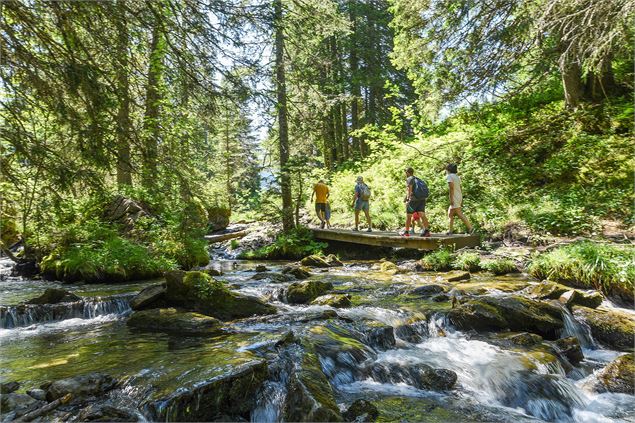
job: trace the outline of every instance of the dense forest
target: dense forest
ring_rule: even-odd
[[[379,282],[393,283],[406,269],[397,260],[412,257],[413,252],[345,247],[314,238],[309,228],[320,225],[313,203],[314,185],[321,179],[328,185],[332,228],[346,230],[354,228],[353,196],[358,176],[370,186],[370,213],[375,231],[399,231],[404,225],[405,169],[412,167],[429,188],[426,212],[433,235],[448,231],[448,163],[457,164],[463,191],[463,210],[474,225],[481,249],[459,252],[448,249],[417,255],[417,270],[432,272],[484,272],[498,276],[519,271],[526,277],[594,291],[598,295],[630,309],[611,319],[618,329],[591,324],[590,340],[566,326],[567,336],[578,337],[588,359],[607,364],[586,350],[597,341],[615,351],[633,351],[629,342],[606,335],[607,331],[631,334],[635,267],[634,172],[635,0],[242,0],[117,0],[87,1],[3,0],[0,5],[0,247],[15,275],[37,281],[130,286],[116,295],[143,287],[134,283],[155,278],[201,290],[192,310],[224,321],[277,312],[271,302],[293,303],[290,291],[267,291],[253,304],[225,287],[242,281],[211,279],[222,274],[226,260],[300,260],[307,266],[331,268],[348,259],[392,258],[375,264]],[[338,338],[336,349],[350,350],[357,361],[376,346],[329,327],[301,359],[305,371],[334,389],[335,399],[304,398],[280,411],[231,408],[193,416],[183,403],[139,409],[142,416],[165,420],[352,421],[362,414],[339,414],[353,401],[337,389],[343,377],[326,365],[323,339]],[[415,312],[427,316],[427,331],[447,331],[430,317],[447,305],[451,322],[459,329],[481,331],[455,309],[458,291],[468,299],[487,291],[516,292],[507,278],[495,286],[438,288],[437,298]],[[525,395],[517,392],[496,403],[547,421],[576,421],[581,406],[524,407]],[[500,323],[490,311],[500,306],[495,295],[470,308],[471,315],[496,327],[531,332],[551,341],[558,338],[549,323],[533,322],[534,329]],[[480,411],[469,414],[465,404],[444,411],[429,421],[499,420],[499,414]],[[559,314],[560,324],[576,320],[544,304],[568,290],[559,288],[530,295],[541,315]],[[631,386],[605,401],[613,404],[632,404],[592,418],[633,418]],[[156,326],[180,320],[186,297],[180,294],[161,303],[177,309],[154,317]],[[369,373],[379,383],[410,383],[404,373],[389,367]],[[310,269],[293,265],[275,277],[261,269],[262,279],[286,282],[290,274],[302,280]],[[380,412],[385,421],[395,421],[411,407],[403,399]],[[376,297],[357,302],[413,312],[400,292],[398,306]],[[328,291],[312,285],[298,295],[307,303]],[[2,328],[12,328],[18,318],[0,305]],[[11,303],[14,288],[0,289],[0,304]],[[418,388],[427,390],[432,382],[420,376]],[[48,392],[48,405],[63,397]],[[422,414],[411,414],[406,421],[421,421]],[[69,375],[52,372],[46,380]],[[117,299],[107,307],[125,307]],[[266,380],[259,367],[255,379]],[[24,322],[36,322],[35,311]],[[200,295],[215,303],[203,305]]]

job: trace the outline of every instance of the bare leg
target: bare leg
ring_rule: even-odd
[[[410,228],[411,223],[412,215],[411,213],[407,213],[407,215],[405,227],[405,231],[408,232]]]
[[[359,223],[359,212],[361,211],[356,209],[355,212],[355,229],[358,229]]]
[[[462,212],[461,208],[457,208],[455,209],[454,210],[454,214],[460,218],[463,222],[467,228],[468,232],[471,232],[473,228],[470,221],[469,220]]]
[[[368,208],[367,210],[366,208],[365,213],[366,219],[368,224],[368,228],[372,228],[371,219]]]
[[[449,232],[452,233],[453,231],[454,217],[455,211],[456,209],[449,208],[448,210],[449,226]]]
[[[429,222],[425,213],[426,212],[420,212],[420,219],[422,223],[423,229],[429,229]]]

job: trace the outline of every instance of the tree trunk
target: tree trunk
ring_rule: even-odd
[[[564,92],[566,107],[569,108],[576,108],[579,104],[583,95],[583,86],[581,76],[581,70],[580,65],[576,62],[566,62],[563,60],[560,61],[560,69]]]
[[[128,73],[129,69],[128,58],[129,37],[127,23],[125,13],[125,7],[124,0],[117,0],[116,7],[117,49],[119,61],[116,68],[117,92],[119,103],[117,117],[117,163],[116,168],[117,180],[117,184],[119,188],[132,185],[132,172],[130,148],[130,130],[131,126],[130,113],[130,98]]]
[[[155,22],[153,28],[151,39],[146,94],[146,100],[144,121],[145,137],[143,169],[143,186],[149,189],[153,189],[156,183],[157,171],[158,147],[160,134],[159,115],[159,111],[161,96],[159,85],[162,77],[164,52],[161,43],[162,36],[159,22]]]
[[[282,198],[282,218],[283,230],[287,231],[294,227],[291,187],[288,165],[289,156],[288,117],[284,57],[284,42],[283,19],[282,0],[274,0],[275,51],[276,79],[277,104],[278,120],[280,183]]]
[[[349,1],[349,18],[352,23],[352,29],[350,37],[350,50],[349,57],[351,97],[351,133],[359,128],[359,113],[358,102],[361,95],[358,77],[358,72],[359,66],[357,53],[356,36],[357,38],[356,30],[357,32],[355,5],[355,1]],[[352,135],[352,147],[355,154],[363,155],[363,142],[360,143],[360,139],[356,135]]]

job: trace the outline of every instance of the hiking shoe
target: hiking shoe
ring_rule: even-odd
[[[371,228],[367,228],[366,232],[372,232],[372,229]]]
[[[325,225],[325,223],[323,222],[321,222],[320,227],[320,229],[324,229]]]
[[[410,233],[410,235],[415,235],[415,229],[413,228],[411,228]]]
[[[400,232],[399,235],[405,237],[410,237],[410,232],[403,230],[405,231]]]
[[[430,237],[431,235],[430,231],[427,229],[424,230],[423,229],[420,235],[422,237]]]

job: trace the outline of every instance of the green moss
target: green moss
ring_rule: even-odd
[[[456,256],[452,265],[454,269],[467,271],[472,272],[476,272],[481,270],[480,262],[481,264],[480,256],[478,253],[470,252],[464,252],[457,255]]]
[[[379,411],[379,416],[376,422],[421,422],[432,423],[455,422],[472,420],[472,417],[467,416],[463,413],[446,408],[430,399],[424,398],[400,397],[386,397],[373,402]]]
[[[505,274],[518,272],[518,268],[513,260],[502,258],[504,259],[493,259],[485,261],[481,263],[482,268],[496,275],[505,275]]]
[[[420,262],[422,266],[425,270],[442,271],[447,271],[451,270],[454,262],[454,257],[450,249],[445,248],[441,248],[428,254],[422,258]]]

